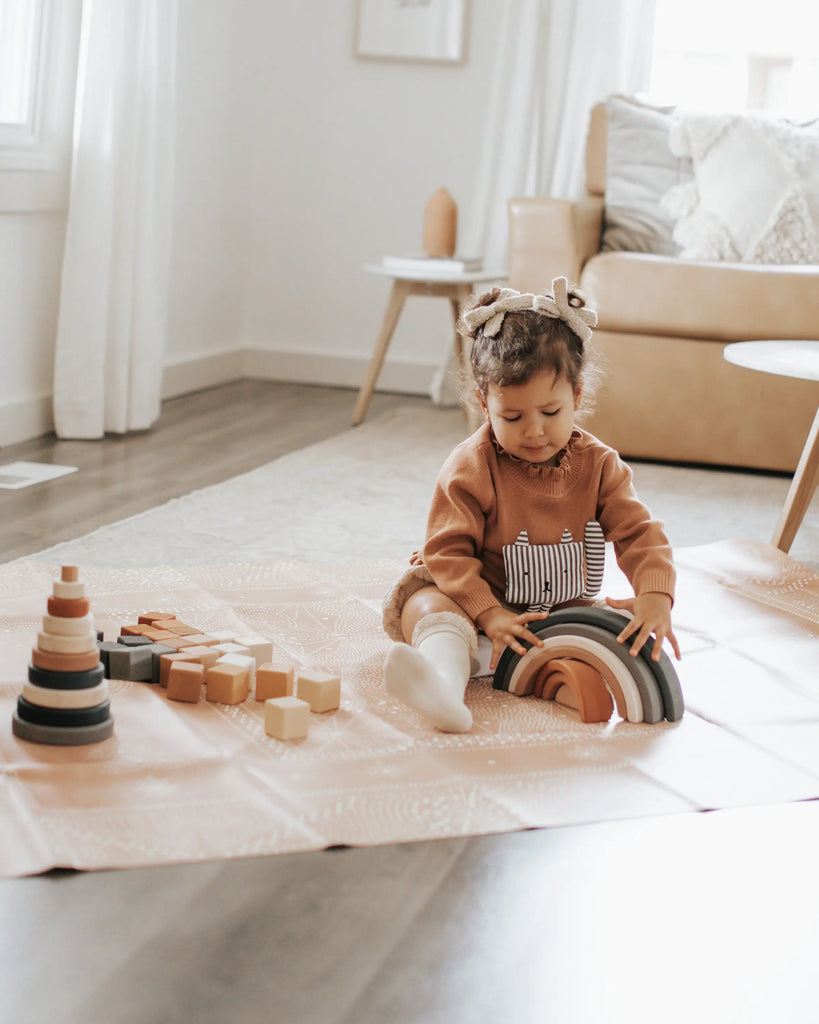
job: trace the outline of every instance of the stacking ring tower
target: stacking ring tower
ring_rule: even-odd
[[[544,643],[542,647],[530,646],[522,656],[507,648],[500,657],[493,679],[493,687],[522,696],[530,694],[546,699],[558,698],[577,709],[583,722],[608,721],[615,709],[621,718],[629,722],[657,723],[678,721],[684,713],[684,701],[678,677],[670,659],[663,651],[658,662],[651,659],[653,644],[646,644],[636,657],[629,654],[629,645],[616,641],[629,619],[610,609],[591,607],[575,607],[557,610],[527,628]]]

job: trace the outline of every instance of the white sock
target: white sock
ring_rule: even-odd
[[[387,691],[417,711],[444,732],[467,732],[472,726],[472,716],[463,700],[476,646],[476,631],[463,616],[452,612],[438,612],[424,616],[417,624],[412,637],[412,646],[398,642],[390,649],[385,663],[384,678]]]

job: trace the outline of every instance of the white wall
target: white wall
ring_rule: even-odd
[[[173,394],[251,373],[280,378],[358,385],[372,349],[388,293],[388,280],[363,273],[362,264],[386,253],[419,249],[424,203],[437,186],[447,185],[464,212],[469,206],[492,67],[492,0],[473,0],[466,65],[454,66],[367,61],[354,58],[354,1],[287,3],[256,0],[179,0],[179,40],[177,172],[165,394]],[[0,214],[0,446],[49,430],[51,382],[65,218],[63,214]],[[443,300],[412,298],[398,329],[382,380],[388,387],[425,390],[451,339],[450,312]]]
[[[268,355],[254,364],[277,376],[359,384],[376,337],[389,290],[389,280],[364,273],[361,265],[386,253],[420,250],[423,208],[432,191],[444,184],[455,195],[461,214],[469,205],[482,138],[483,118],[491,76],[492,24],[489,0],[476,0],[468,31],[468,61],[458,66],[357,60],[354,56],[354,2],[327,4],[276,4],[257,0],[245,5],[246,44],[240,90],[245,100],[243,125],[251,158],[248,196],[252,212],[247,225],[241,342]],[[441,299],[411,298],[399,324],[382,381],[397,388],[425,387],[451,342],[451,311]]]

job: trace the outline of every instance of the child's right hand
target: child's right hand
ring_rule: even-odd
[[[492,654],[490,664],[490,671],[495,669],[502,651],[508,646],[517,654],[523,655],[527,650],[520,641],[525,640],[533,646],[542,647],[544,643],[527,628],[529,623],[546,618],[547,612],[528,612],[519,614],[498,605],[485,610],[477,616],[476,623],[479,628],[492,642]]]

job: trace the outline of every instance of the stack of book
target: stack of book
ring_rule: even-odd
[[[433,273],[440,272],[463,273],[479,271],[483,269],[483,260],[479,257],[464,257],[460,256],[444,257],[433,257],[422,254],[412,254],[397,256],[384,256],[381,263],[386,269],[397,272],[428,272]]]

